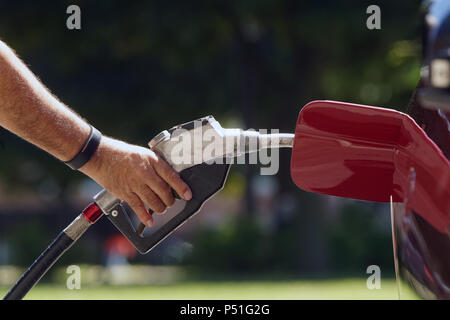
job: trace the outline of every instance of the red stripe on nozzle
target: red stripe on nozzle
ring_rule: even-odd
[[[94,203],[90,203],[82,212],[82,214],[87,221],[92,224],[96,222],[103,214],[102,210]]]

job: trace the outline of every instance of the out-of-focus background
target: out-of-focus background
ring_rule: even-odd
[[[421,0],[399,1],[260,1],[33,1],[0,1],[0,38],[15,50],[31,69],[53,93],[105,134],[143,145],[163,129],[207,115],[213,115],[224,127],[261,128],[292,132],[301,107],[311,100],[328,99],[395,108],[404,111],[419,77],[421,46]],[[201,212],[147,255],[139,255],[124,241],[107,219],[101,220],[60,260],[28,297],[37,299],[132,298],[184,299],[207,298],[279,299],[350,298],[397,298],[393,261],[389,206],[307,193],[296,188],[289,175],[290,150],[281,150],[280,169],[276,176],[261,176],[257,165],[234,165],[224,190],[205,205]],[[65,225],[88,203],[100,187],[80,173],[75,172],[42,151],[0,128],[0,294],[4,293]],[[82,271],[82,290],[67,290],[67,265],[79,265]],[[73,3],[81,7],[81,30],[68,30],[66,8]],[[382,290],[368,290],[366,268],[375,264],[381,268]],[[372,3],[381,7],[381,30],[368,30],[366,9]]]

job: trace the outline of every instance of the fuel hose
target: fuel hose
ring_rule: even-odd
[[[23,298],[46,273],[59,258],[80,238],[85,231],[103,215],[102,211],[95,203],[91,203],[68,225],[33,263],[23,274],[15,284],[5,296],[3,300],[19,300]]]

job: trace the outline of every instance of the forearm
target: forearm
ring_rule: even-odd
[[[40,82],[13,52],[10,48],[0,41],[0,125],[63,161],[67,161],[73,158],[80,150],[90,132],[90,126],[76,114],[53,96]]]
[[[71,160],[76,156],[89,136],[90,128],[88,124],[51,94],[5,44],[0,41],[0,125],[58,158],[63,161]],[[91,177],[107,190],[120,199],[124,200],[133,208],[140,220],[148,226],[153,225],[153,219],[144,204],[156,212],[160,213],[173,204],[174,198],[170,188],[186,200],[192,199],[192,193],[187,185],[183,182],[178,174],[161,158],[150,149],[132,145],[111,138],[103,137],[97,149],[90,160],[80,168],[80,171]]]

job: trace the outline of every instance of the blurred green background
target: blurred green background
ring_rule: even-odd
[[[0,38],[13,48],[31,69],[53,93],[105,134],[144,146],[157,133],[174,125],[212,114],[224,127],[263,128],[292,132],[300,108],[311,100],[328,99],[395,108],[404,111],[419,77],[420,61],[421,1],[282,1],[274,0],[252,1],[30,1],[0,1]],[[105,220],[100,222],[66,254],[32,297],[89,298],[93,293],[86,288],[74,296],[59,294],[65,289],[64,266],[72,264],[112,268],[117,265],[162,267],[170,274],[172,268],[184,276],[168,278],[168,296],[191,298],[202,283],[216,288],[217,292],[239,291],[235,281],[248,285],[241,296],[252,298],[396,298],[388,206],[312,194],[297,189],[289,177],[290,152],[284,149],[280,154],[280,172],[275,176],[260,176],[257,165],[233,165],[225,190],[182,228],[147,255],[119,255],[114,251],[116,230]],[[14,282],[20,271],[34,260],[61,228],[71,221],[101,187],[0,127],[0,286],[3,291]],[[388,293],[375,296],[365,287],[367,266],[374,264],[380,266]],[[81,30],[68,30],[66,9],[72,3],[81,7]],[[381,30],[368,30],[366,9],[372,3],[381,7]],[[115,298],[136,297],[130,287],[114,287]],[[152,279],[143,277],[138,284],[152,286]],[[104,279],[91,285],[109,285]],[[297,295],[285,290],[285,285],[290,287]],[[138,292],[152,288],[138,287]],[[121,285],[137,285],[124,281]],[[85,276],[83,283],[91,284]]]

